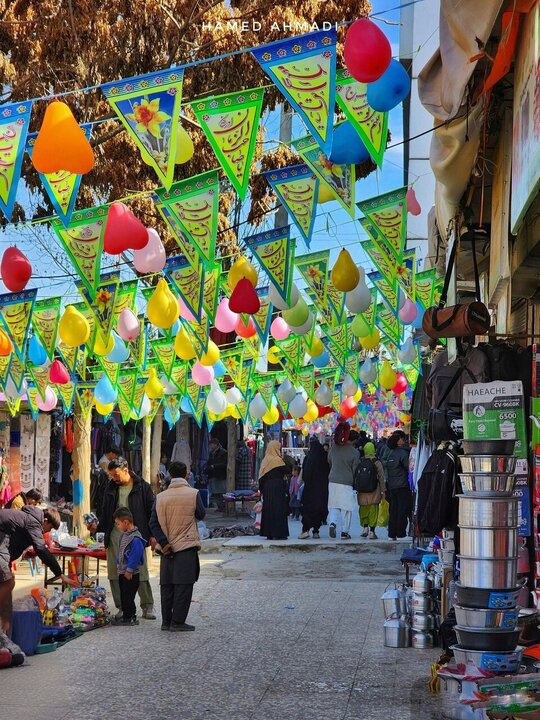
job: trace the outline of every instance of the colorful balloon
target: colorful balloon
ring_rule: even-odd
[[[297,287],[295,283],[292,282],[290,294],[290,305],[285,302],[272,283],[269,285],[269,299],[275,309],[282,310],[287,310],[294,306],[298,302],[300,295]]]
[[[246,326],[240,316],[236,325],[235,331],[238,336],[244,338],[249,338],[255,336],[257,331],[254,323],[250,317]]]
[[[381,77],[390,64],[392,57],[391,45],[383,31],[372,21],[367,18],[359,18],[349,28],[345,39],[344,50],[344,58],[347,69],[353,78],[362,83],[371,83]]]
[[[261,419],[265,424],[269,425],[273,425],[279,421],[279,410],[273,405],[270,409],[265,412]]]
[[[48,385],[45,390],[45,396],[43,399],[39,393],[37,394],[36,399],[36,404],[38,408],[44,412],[50,412],[56,407],[57,403],[57,395],[55,391]]]
[[[106,346],[100,330],[96,334],[96,338],[94,344],[93,350],[93,354],[101,357],[107,355],[113,351],[115,344],[115,340],[111,332],[111,335],[110,333]]]
[[[118,392],[112,385],[107,375],[103,374],[95,386],[94,393],[95,399],[103,405],[108,405],[111,403],[116,403]]]
[[[175,160],[175,164],[183,164],[189,161],[193,156],[195,150],[193,140],[180,123],[179,122],[177,133],[177,144]]]
[[[148,242],[148,233],[144,225],[134,214],[128,206],[121,202],[114,202],[109,206],[103,240],[103,248],[105,253],[112,254],[119,254],[129,249],[139,250],[145,247]]]
[[[415,191],[413,187],[409,187],[406,194],[406,200],[407,212],[413,216],[417,216],[421,214],[421,207],[416,197]]]
[[[170,328],[178,318],[179,314],[179,308],[177,299],[170,290],[167,281],[162,278],[159,281],[154,292],[148,301],[146,314],[151,323],[159,328],[166,329]]]
[[[396,384],[397,376],[395,371],[390,364],[389,360],[384,360],[382,367],[379,373],[379,381],[382,389],[389,390]]]
[[[118,333],[123,340],[128,341],[133,341],[139,336],[141,327],[139,320],[133,311],[128,308],[124,308],[121,312],[118,319],[117,328]]]
[[[36,336],[32,336],[29,341],[28,346],[28,357],[34,366],[43,366],[47,361],[48,357],[45,349]],[[4,355],[8,355],[13,351],[13,347],[7,335],[6,336],[9,342],[9,351]],[[1,356],[4,353],[0,353]]]
[[[364,349],[369,350],[375,349],[379,345],[380,341],[380,333],[378,329],[374,328],[368,335],[359,338],[360,343]]]
[[[66,102],[54,101],[47,106],[41,127],[36,138],[31,159],[33,165],[39,173],[46,174],[62,171],[66,171],[75,175],[88,173],[94,166],[94,154],[90,143],[86,137],[84,132],[79,126]]]
[[[249,404],[249,413],[253,419],[261,419],[266,414],[267,410],[266,404],[260,393],[256,393],[252,399]]]
[[[258,276],[256,269],[252,264],[245,256],[241,255],[235,261],[229,270],[227,278],[229,287],[233,292],[240,279],[248,279],[254,289],[257,286]]]
[[[306,303],[302,297],[299,297],[297,303],[289,309],[282,311],[283,320],[291,327],[301,327],[308,319],[310,312]]]
[[[13,350],[13,345],[11,340],[7,334],[3,329],[0,329],[0,356],[5,357],[9,356]],[[47,358],[45,358],[45,362]]]
[[[90,335],[90,327],[86,318],[73,306],[69,304],[66,308],[59,323],[58,333],[62,342],[69,347],[77,347],[85,343],[88,339]]]
[[[248,278],[242,278],[236,283],[229,300],[229,307],[231,311],[240,314],[254,315],[260,310],[260,301],[254,286]]]
[[[220,332],[229,333],[234,331],[240,317],[230,309],[228,298],[223,298],[219,303],[216,311],[215,326]]]
[[[211,385],[210,384],[214,378],[214,372],[212,366],[205,366],[198,362],[195,362],[193,366],[191,371],[191,375],[194,382],[201,386]]]
[[[339,165],[353,164],[355,165],[364,162],[370,158],[369,153],[352,123],[349,120],[341,123],[334,128],[332,142],[332,147],[329,159],[332,163]]]
[[[284,340],[288,338],[291,332],[290,328],[283,318],[278,316],[272,322],[270,328],[270,333],[274,339],[279,340]]]
[[[3,282],[7,289],[12,292],[20,292],[25,288],[32,274],[32,266],[24,254],[17,247],[8,247],[3,254],[0,266],[0,271]]]
[[[104,417],[106,417],[111,414],[115,407],[115,403],[111,403],[107,405],[102,404],[95,400],[95,406],[98,413]]]
[[[182,327],[175,338],[174,348],[177,356],[183,360],[190,360],[196,358],[196,353],[192,343],[185,330]]]
[[[290,401],[289,405],[288,410],[292,418],[300,418],[304,416],[308,408],[307,403],[301,393],[296,393],[292,400]]]
[[[393,59],[381,77],[375,81],[368,84],[367,89],[367,100],[370,107],[379,112],[385,112],[389,111],[395,107],[409,95],[411,87],[411,80],[403,65],[397,60]]]
[[[341,417],[345,419],[349,419],[355,415],[357,408],[357,404],[354,400],[352,396],[348,396],[341,402],[339,410]]]
[[[57,384],[62,385],[67,384],[70,380],[70,375],[67,369],[59,359],[54,360],[49,369],[49,381],[53,384]]]
[[[110,362],[117,363],[123,363],[128,359],[130,355],[130,351],[120,336],[116,332],[112,331],[111,336],[114,344],[112,351],[108,352],[107,358]]]
[[[403,306],[398,314],[400,319],[403,324],[411,324],[417,317],[418,313],[418,309],[415,303],[408,298],[407,298]]]
[[[360,278],[360,273],[349,252],[345,248],[341,248],[338,258],[331,271],[331,279],[334,286],[337,290],[344,292],[350,292],[358,285]]]
[[[208,348],[206,352],[201,357],[199,361],[202,365],[209,366],[214,366],[220,359],[220,351],[218,346],[210,339],[208,342]]]
[[[162,271],[166,262],[166,253],[162,242],[157,232],[152,228],[147,228],[148,238],[148,242],[142,249],[133,251],[133,263],[136,270],[140,273],[158,273]]]
[[[158,377],[156,369],[152,367],[149,371],[149,378],[146,382],[144,388],[146,396],[150,399],[156,399],[161,398],[164,394],[164,390],[163,386]]]

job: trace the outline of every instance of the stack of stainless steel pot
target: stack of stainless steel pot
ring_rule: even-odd
[[[384,625],[384,646],[393,648],[410,647],[410,627],[408,619],[408,594],[406,588],[395,586],[394,589],[387,589],[382,597],[384,614],[386,619]]]
[[[436,624],[436,618],[434,614],[434,605],[431,593],[433,586],[433,581],[432,576],[425,571],[421,571],[413,578],[412,585],[412,590],[409,601],[410,607],[411,633],[411,643],[413,647],[420,648],[433,647],[434,643],[434,632]]]
[[[455,608],[457,623],[455,630],[459,644],[454,647],[457,662],[464,660],[483,669],[501,673],[515,671],[519,663],[520,650],[517,646],[519,634],[517,627],[518,612],[516,605],[519,588],[517,584],[518,560],[518,500],[512,496],[516,458],[511,455],[513,449],[508,441],[464,441],[465,456],[460,457],[462,472],[460,476],[464,493],[459,498],[460,547],[459,551],[460,579],[456,586],[457,602]]]

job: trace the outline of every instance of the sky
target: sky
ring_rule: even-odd
[[[70,276],[75,276],[73,267],[52,231],[48,231],[44,225],[18,228],[8,225],[0,239],[0,251],[14,243],[26,254],[33,266],[33,276],[30,286],[38,288],[38,298],[59,295],[63,296],[65,304],[78,301],[80,297]],[[299,238],[297,244],[297,255],[303,254],[331,247],[331,266],[342,247],[347,247],[356,263],[361,265],[368,271],[374,269],[359,245],[366,237],[357,219],[353,220],[336,201],[319,205],[310,249]],[[357,181],[356,186],[356,202],[403,186],[403,155],[401,142],[403,138],[402,105],[390,112],[389,127],[392,137],[391,146],[387,149],[381,170],[374,171],[368,178]],[[390,40],[394,58],[399,56],[399,0],[372,0],[372,14],[382,13],[385,22],[379,24]],[[267,140],[277,139],[279,135],[279,111],[274,111],[263,118]],[[240,237],[261,231],[273,225],[274,219],[271,215],[266,225],[251,228],[246,225],[242,226]],[[29,207],[27,215],[31,216],[32,203],[25,191],[24,182],[21,180],[18,199]],[[293,128],[293,138],[306,134],[301,121],[295,116]],[[111,269],[115,259],[104,255],[102,269]],[[121,280],[135,277],[125,265],[121,267]],[[294,276],[301,288],[305,285],[296,271]],[[0,293],[6,291],[0,280]]]

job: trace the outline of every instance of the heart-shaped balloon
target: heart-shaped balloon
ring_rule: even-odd
[[[246,278],[242,278],[237,283],[230,297],[229,304],[229,309],[233,312],[239,314],[245,314],[252,315],[258,312],[260,308],[260,300],[252,283]]]
[[[17,247],[8,247],[3,255],[0,267],[0,271],[4,284],[9,291],[14,292],[19,292],[23,290],[27,284],[32,274],[32,266],[24,254]]]
[[[109,254],[119,254],[128,249],[140,250],[146,246],[149,239],[147,230],[143,224],[134,214],[128,206],[121,202],[114,202],[109,208],[104,235],[104,251]]]

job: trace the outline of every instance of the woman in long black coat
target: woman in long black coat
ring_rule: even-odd
[[[321,444],[317,439],[313,438],[310,443],[310,449],[304,461],[302,469],[302,478],[304,485],[302,493],[302,532],[299,539],[308,539],[310,530],[313,530],[313,538],[318,539],[320,527],[326,519],[328,512],[328,479],[330,469],[326,452]]]
[[[260,535],[275,540],[287,539],[289,531],[287,518],[289,511],[288,483],[285,477],[288,472],[288,468],[281,455],[281,446],[279,441],[271,441],[267,447],[266,452],[261,464],[259,475],[259,488],[262,495],[263,507],[262,511]]]

